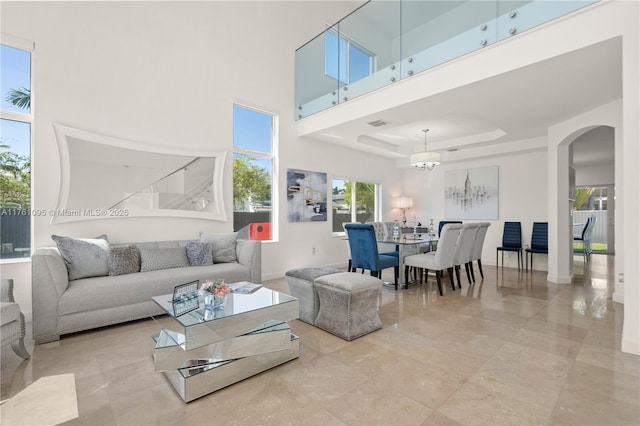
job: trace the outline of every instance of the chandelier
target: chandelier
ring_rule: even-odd
[[[416,153],[412,155],[410,160],[412,166],[422,170],[433,170],[436,166],[440,164],[440,153],[436,152],[427,152],[427,133],[430,129],[423,129],[424,135],[425,152]]]

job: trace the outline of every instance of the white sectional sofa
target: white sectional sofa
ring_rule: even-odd
[[[64,258],[59,246],[37,248],[32,257],[33,336],[37,344],[59,340],[61,335],[148,317],[164,312],[150,299],[154,296],[171,293],[175,286],[196,280],[209,280],[222,277],[226,282],[248,281],[261,284],[261,242],[234,238],[229,238],[229,234],[212,234],[207,237],[213,248],[213,264],[198,266],[185,265],[186,247],[194,240],[185,240],[109,245],[110,257],[116,253],[115,247],[134,247],[140,251],[140,272],[128,272],[118,275],[110,275],[113,259],[109,259],[109,272],[100,276],[78,277],[73,261],[63,247]],[[216,252],[222,249],[221,243],[226,245],[226,258],[216,259]]]

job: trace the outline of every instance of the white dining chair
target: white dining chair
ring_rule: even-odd
[[[469,268],[471,273],[471,277],[474,283],[476,281],[473,266],[473,261],[477,261],[480,273],[482,280],[484,277],[482,267],[481,259],[483,248],[484,243],[488,228],[491,224],[488,222],[481,222],[477,224],[479,225],[470,258],[469,259]]]
[[[430,270],[435,272],[438,287],[440,295],[443,296],[442,283],[442,273],[447,269],[452,289],[455,292],[455,286],[453,280],[454,257],[458,238],[463,227],[461,224],[446,224],[443,228],[438,243],[438,247],[436,251],[411,255],[404,258],[405,272],[405,280],[407,280],[409,267],[414,267],[424,269],[428,278],[428,271]],[[421,282],[422,280],[422,272],[421,274]]]
[[[458,287],[461,288],[460,270],[462,265],[464,265],[469,285],[472,283],[469,268],[469,261],[473,247],[478,228],[478,223],[465,223],[462,228],[456,246],[454,258],[454,267],[456,276],[458,283]]]

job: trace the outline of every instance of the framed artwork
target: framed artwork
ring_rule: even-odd
[[[445,189],[444,200],[446,220],[483,219],[488,220],[497,220],[499,207],[498,166],[445,171]]]
[[[296,169],[287,169],[287,214],[289,222],[298,222],[327,221],[327,173],[300,170]]]

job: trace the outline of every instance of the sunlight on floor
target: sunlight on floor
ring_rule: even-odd
[[[6,425],[53,426],[79,417],[75,381],[75,375],[72,373],[59,375],[42,377],[12,398],[2,402],[1,411],[1,424]]]

